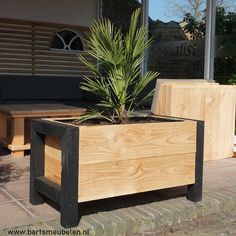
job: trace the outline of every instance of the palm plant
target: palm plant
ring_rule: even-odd
[[[94,109],[80,119],[82,121],[93,118],[103,118],[113,123],[122,123],[129,118],[133,110],[144,103],[152,97],[154,90],[145,95],[141,93],[147,85],[157,77],[159,73],[148,71],[142,77],[142,73],[141,65],[144,59],[144,51],[151,45],[151,40],[145,40],[149,30],[143,26],[138,28],[138,20],[140,13],[140,8],[132,14],[129,30],[127,34],[123,34],[120,29],[116,28],[108,19],[102,19],[99,21],[95,21],[91,28],[91,36],[87,42],[88,48],[88,54],[94,58],[99,63],[95,65],[80,55],[79,58],[89,69],[94,74],[96,78],[84,77],[80,88],[96,95],[100,98],[100,102],[96,105],[100,107],[100,110]]]

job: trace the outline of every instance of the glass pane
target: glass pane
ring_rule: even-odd
[[[124,32],[128,32],[127,31],[129,27],[130,18],[134,10],[142,6],[141,5],[140,2],[136,0],[103,0],[103,16],[110,19],[114,24],[120,27],[121,27]]]
[[[216,33],[216,48],[215,69],[215,80],[222,84],[236,84],[236,3],[228,0],[223,3],[218,5],[217,10]]]
[[[74,39],[71,45],[71,50],[83,50],[83,46],[82,42],[79,38],[75,38],[77,39]]]
[[[55,36],[53,40],[51,48],[58,49],[64,49],[64,44],[61,39],[57,36]]]
[[[201,4],[195,9],[188,1],[176,0],[149,0],[149,18],[150,16],[149,25],[150,25],[149,29],[150,35],[153,39],[152,46],[148,53],[148,65],[149,69],[158,71],[160,74],[159,78],[185,79],[204,78],[204,46],[205,42],[204,38],[205,30],[204,24],[205,20],[205,12],[206,4]],[[200,1],[197,0],[189,1],[194,4]]]
[[[77,35],[72,31],[69,31],[65,30],[60,32],[59,31],[60,37],[61,35],[64,40],[66,45],[69,45],[70,41]]]

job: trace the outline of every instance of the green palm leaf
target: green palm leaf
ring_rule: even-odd
[[[147,40],[148,31],[147,27],[138,27],[138,22],[140,14],[140,8],[134,12],[132,16],[129,30],[127,34],[123,34],[120,29],[118,29],[107,19],[103,19],[94,22],[91,28],[91,35],[87,43],[88,49],[88,54],[94,58],[98,64],[94,64],[80,55],[78,57],[83,64],[91,71],[96,78],[84,77],[81,88],[100,97],[100,101],[97,105],[105,111],[106,109],[112,110],[112,114],[107,120],[114,122],[122,123],[133,110],[152,97],[154,91],[152,91],[143,97],[139,97],[145,87],[158,76],[158,72],[148,72],[143,76],[141,76],[141,65],[144,59],[144,51],[152,44],[150,39]],[[97,117],[102,117],[102,113],[94,112],[86,115],[86,119]]]

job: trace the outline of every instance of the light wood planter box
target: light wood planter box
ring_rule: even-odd
[[[205,120],[205,131],[204,160],[206,161],[226,158],[233,157],[234,153],[233,149],[234,145],[235,119],[236,95],[236,86],[213,84],[215,83],[188,83],[180,82],[180,83],[176,82],[166,82],[161,84],[158,91],[156,91],[152,106],[152,113],[158,115],[177,117],[190,119],[201,120]]]
[[[156,123],[124,124],[125,125],[76,126],[56,120],[33,120],[32,125],[32,145],[30,169],[31,181],[30,200],[32,204],[43,204],[45,196],[59,204],[61,213],[61,223],[65,228],[76,226],[78,222],[78,203],[124,195],[174,187],[188,185],[187,198],[193,201],[200,201],[202,196],[203,137],[204,129],[204,123],[199,121],[168,119],[158,118]]]

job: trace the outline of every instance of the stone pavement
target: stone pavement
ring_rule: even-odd
[[[105,235],[109,236],[116,235],[156,235],[156,229],[165,226],[169,226],[192,220],[201,217],[220,212],[227,212],[236,209],[236,158],[229,158],[229,159],[207,162],[204,163],[204,188],[203,201],[196,204],[187,200],[184,195],[186,191],[186,187],[177,188],[152,192],[130,196],[108,199],[87,203],[81,204],[79,210],[82,215],[79,226],[76,229],[83,235]],[[29,155],[23,158],[15,159],[0,149],[0,235],[11,235],[9,229],[15,229],[28,230],[28,234],[33,234],[31,230],[57,230],[62,229],[59,224],[59,212],[48,204],[33,206],[29,203]],[[17,235],[16,231],[13,235]]]
[[[236,209],[232,210],[233,211],[214,214],[213,214],[203,217],[190,221],[180,224],[173,226],[165,227],[161,227],[157,229],[156,228],[155,234],[159,236],[235,236],[236,234]],[[146,234],[135,234],[132,236],[138,236],[147,235],[151,233],[150,232],[146,232]]]

